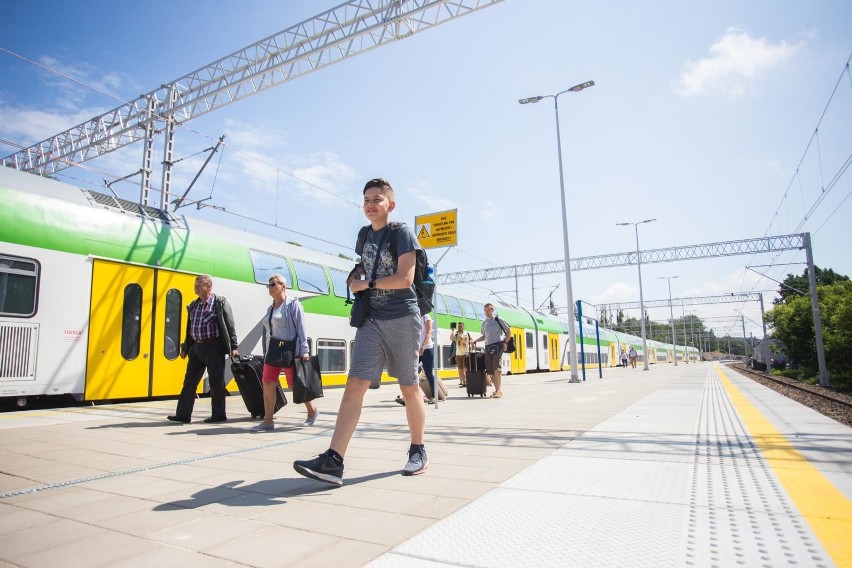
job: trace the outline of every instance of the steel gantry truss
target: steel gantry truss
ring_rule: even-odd
[[[147,206],[151,167],[151,153],[154,133],[166,132],[161,209],[166,209],[169,197],[168,181],[170,176],[172,137],[175,124],[182,123],[221,107],[335,63],[502,1],[498,0],[351,0],[218,60],[79,125],[2,159],[2,165],[42,175],[48,175],[141,140],[146,141],[142,170],[143,177],[140,201]]]
[[[823,386],[830,386],[826,368],[821,320],[817,293],[810,233],[794,234],[664,248],[576,258],[571,260],[571,270],[575,271],[633,265],[639,261],[643,264],[669,262],[788,251],[793,250],[804,250],[806,254],[819,374],[819,383]],[[565,272],[566,268],[564,260],[542,262],[440,274],[438,284],[450,284],[511,278]],[[668,299],[664,305],[669,305]]]
[[[642,264],[669,262],[793,250],[805,249],[805,233],[704,244],[700,244],[640,251],[640,259]],[[542,274],[561,273],[565,271],[564,259],[534,263],[481,269],[443,274],[439,276],[439,284],[450,284],[511,278],[518,276],[532,276]],[[637,251],[586,257],[571,258],[571,270],[576,271],[634,265],[637,261]]]

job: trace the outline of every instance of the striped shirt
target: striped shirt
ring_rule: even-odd
[[[219,334],[217,322],[217,318],[214,307],[215,295],[211,294],[207,301],[199,300],[189,315],[190,336],[197,342],[205,342],[216,338]]]

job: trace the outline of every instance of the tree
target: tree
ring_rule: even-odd
[[[786,303],[792,298],[802,295],[808,296],[809,292],[809,284],[808,271],[806,268],[801,276],[796,276],[792,274],[788,274],[778,291],[780,298],[773,300],[774,305]],[[815,278],[817,286],[824,285],[830,285],[838,282],[849,281],[849,277],[835,273],[832,269],[821,269],[815,266]]]
[[[848,355],[852,339],[852,284],[847,277],[835,278],[835,283],[817,286],[822,321],[826,363],[827,370],[833,381],[842,386],[852,383],[852,362]],[[818,373],[818,364],[815,347],[815,336],[810,295],[790,295],[784,303],[780,303],[767,314],[767,322],[774,327],[773,337],[783,342],[791,359],[813,376]]]

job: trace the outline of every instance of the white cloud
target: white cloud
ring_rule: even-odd
[[[412,195],[417,204],[421,204],[426,207],[413,207],[413,209],[427,213],[445,211],[458,208],[457,203],[451,199],[443,197],[436,191],[424,180],[418,180],[407,188],[407,192]]]
[[[791,45],[784,41],[773,45],[766,38],[753,38],[745,30],[738,28],[729,28],[721,38],[710,47],[708,57],[694,61],[687,61],[684,65],[679,79],[673,83],[672,87],[675,92],[685,97],[700,95],[711,92],[720,92],[729,96],[738,96],[744,93],[748,87],[766,71],[783,64],[791,58],[802,44]]]

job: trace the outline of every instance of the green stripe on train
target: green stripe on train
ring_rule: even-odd
[[[202,238],[185,229],[171,227],[162,223],[122,214],[107,214],[102,210],[76,205],[63,201],[0,187],[0,241],[82,255],[91,255],[147,265],[213,275],[238,281],[253,282],[253,270],[247,248],[206,235]]]

